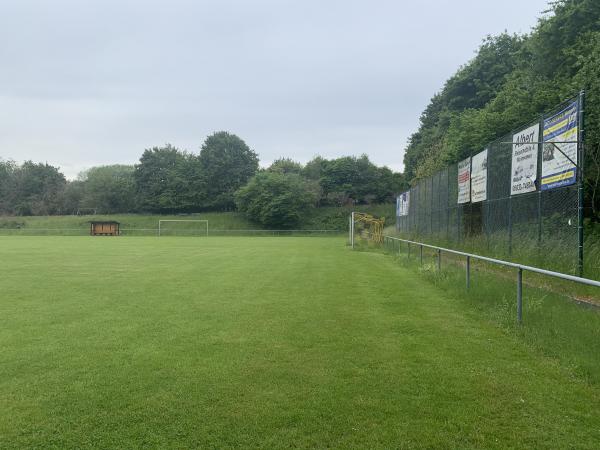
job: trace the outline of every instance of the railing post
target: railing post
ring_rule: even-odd
[[[410,259],[410,243],[407,243],[407,259]]]
[[[517,282],[517,317],[518,323],[522,323],[522,270],[520,267],[518,271]]]
[[[420,263],[422,266],[423,262],[423,245],[420,245]]]
[[[441,251],[439,248],[437,251],[437,268],[439,272],[441,269]]]
[[[469,289],[470,287],[470,256],[467,256],[466,259],[466,288]]]

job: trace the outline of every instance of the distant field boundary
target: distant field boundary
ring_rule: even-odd
[[[229,236],[233,235],[244,236],[317,236],[321,235],[328,236],[332,236],[345,234],[346,230],[326,229],[291,229],[293,230],[277,229],[209,229],[209,236]],[[90,231],[86,228],[49,228],[23,227],[21,228],[0,228],[0,236],[88,236]],[[121,236],[125,237],[130,236],[158,236],[158,228],[121,228]],[[205,231],[199,232],[196,230],[177,230],[176,232],[165,234],[162,236],[193,237],[206,237]]]

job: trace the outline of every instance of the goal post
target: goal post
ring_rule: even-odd
[[[201,230],[201,235],[208,236],[209,232],[209,224],[208,220],[197,220],[175,219],[160,219],[158,225],[158,236],[171,235],[182,235],[189,236],[200,235],[198,230]],[[171,226],[177,224],[184,226],[175,227]]]
[[[349,218],[349,244],[353,249],[359,245],[381,245],[383,241],[383,231],[385,224],[385,218],[381,217],[379,218],[367,213],[353,211]]]

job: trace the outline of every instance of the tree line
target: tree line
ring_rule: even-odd
[[[347,156],[334,159],[327,159],[317,156],[304,165],[287,158],[282,158],[274,162],[267,168],[260,169],[258,156],[239,136],[226,132],[218,132],[206,138],[198,154],[181,150],[169,144],[145,150],[136,165],[112,165],[93,167],[80,174],[77,179],[70,181],[55,166],[28,161],[20,165],[12,161],[0,159],[0,215],[29,215],[137,213],[151,213],[168,214],[239,210],[253,220],[266,226],[287,227],[296,225],[304,213],[311,208],[321,206],[380,203],[392,202],[396,193],[407,187],[402,174],[392,172],[389,168],[375,166],[365,154],[359,157]]]
[[[588,215],[598,218],[600,210],[600,2],[596,0],[557,0],[550,3],[550,8],[531,33],[524,35],[503,34],[486,38],[473,59],[447,80],[442,90],[433,97],[421,116],[419,129],[410,137],[404,159],[406,178],[412,182],[428,177],[443,168],[485,148],[486,144],[531,121],[539,119],[540,112],[548,111],[582,89],[586,90],[585,124],[586,136],[585,159],[586,202]]]

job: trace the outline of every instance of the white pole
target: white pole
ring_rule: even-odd
[[[355,224],[354,215],[354,210],[351,215],[351,246],[353,250],[354,248],[354,222]]]

